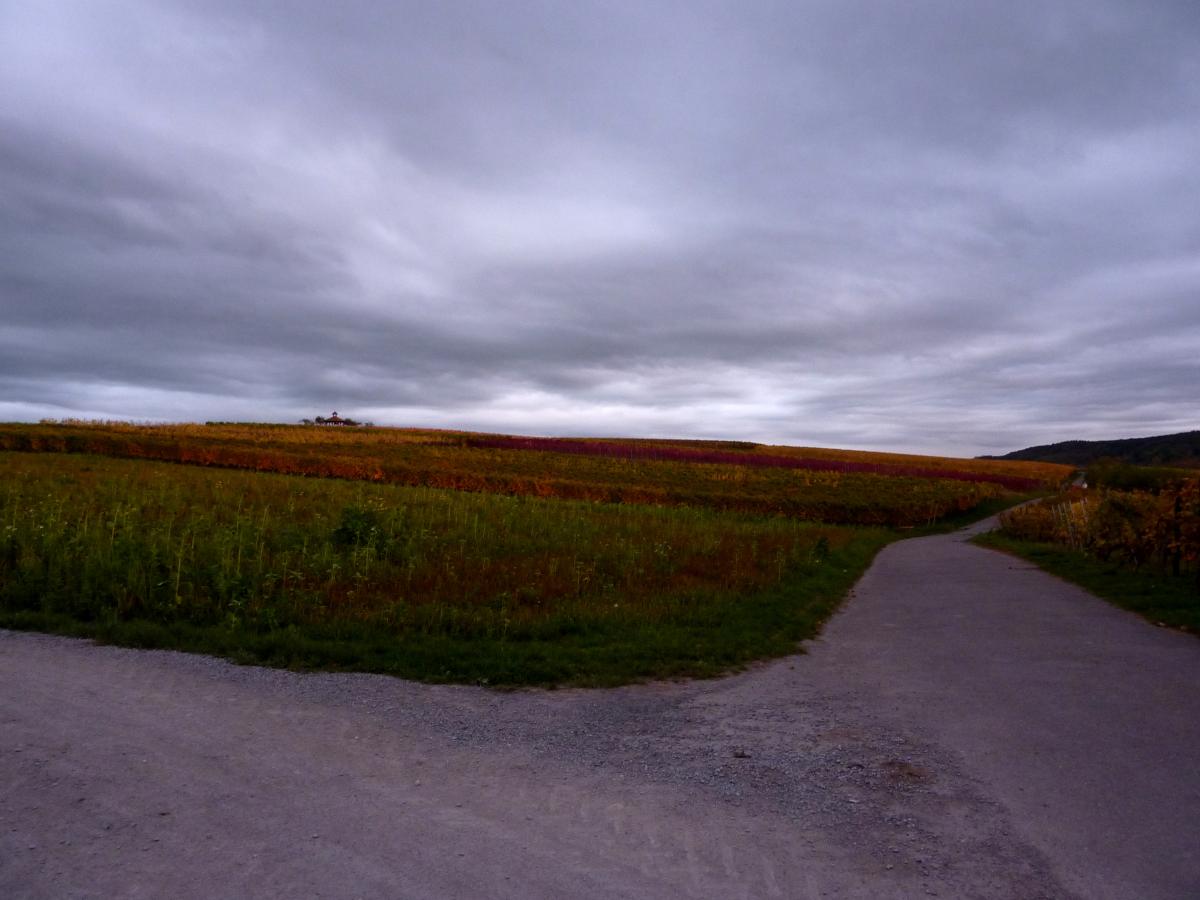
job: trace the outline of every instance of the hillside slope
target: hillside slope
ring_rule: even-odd
[[[1133,464],[1200,468],[1200,430],[1178,434],[1099,441],[1067,441],[1031,447],[998,456],[979,457],[985,459],[1038,461],[1084,466],[1102,458],[1112,458]]]

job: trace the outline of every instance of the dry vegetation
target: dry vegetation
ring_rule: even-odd
[[[669,450],[667,458],[560,451],[512,444],[496,446],[497,437],[438,431],[235,425],[136,426],[113,424],[0,425],[0,449],[83,453],[467,491],[606,502],[704,507],[835,523],[908,527],[931,524],[947,515],[965,512],[1012,489],[1027,490],[1057,485],[1071,473],[1069,467],[1047,464],[945,459],[748,445],[740,453],[714,452],[710,442],[637,442]],[[800,464],[807,460],[873,467],[875,471],[847,471]],[[573,441],[594,448],[612,447],[612,441]],[[796,468],[775,464],[780,458],[798,461]]]
[[[0,624],[92,635],[125,643],[189,648],[288,665],[346,666],[431,679],[500,683],[612,683],[641,677],[716,673],[756,658],[785,653],[816,630],[879,548],[897,535],[879,525],[911,527],[1014,497],[1005,484],[1061,481],[1066,467],[904,458],[825,451],[858,471],[831,470],[814,452],[715,442],[544,442],[451,432],[278,426],[133,426],[121,424],[0,425]]]

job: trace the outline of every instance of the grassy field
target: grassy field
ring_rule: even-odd
[[[0,453],[0,625],[64,630],[129,643],[206,650],[283,665],[330,665],[392,672],[426,679],[507,683],[609,683],[639,677],[713,673],[763,655],[781,654],[812,633],[888,534],[878,529],[855,529],[697,509],[585,503],[204,469],[97,457]]]
[[[1112,561],[1105,561],[1059,544],[1021,540],[993,532],[974,538],[976,543],[1016,555],[1063,579],[1074,583],[1120,607],[1141,615],[1151,622],[1200,635],[1200,595],[1194,578],[1182,578],[1160,571],[1145,570],[1136,571]]]
[[[641,442],[669,452],[624,456],[628,442],[606,448],[484,447],[480,436],[385,429],[199,426],[0,425],[0,461],[0,626],[58,631],[138,646],[173,647],[286,666],[344,668],[394,673],[418,679],[494,684],[612,684],[647,678],[713,675],[758,659],[794,652],[798,641],[812,636],[882,546],[902,533],[868,523],[885,522],[914,534],[994,511],[1018,497],[1004,483],[963,479],[975,461],[867,459],[872,472],[798,468],[779,463],[780,449],[709,442]],[[1064,473],[1019,465],[1014,469],[978,468],[980,477],[1028,478],[1042,484]],[[744,466],[724,459],[730,451],[760,457]]]

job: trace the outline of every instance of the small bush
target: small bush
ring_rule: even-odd
[[[348,505],[342,509],[339,523],[332,532],[331,539],[335,545],[343,547],[360,547],[369,546],[378,548],[383,541],[383,525],[381,516],[377,510],[357,505]]]

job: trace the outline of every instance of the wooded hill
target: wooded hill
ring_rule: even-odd
[[[990,459],[1035,461],[1068,464],[1082,467],[1104,458],[1114,459],[1136,465],[1200,468],[1200,431],[1191,431],[1177,434],[1136,438],[1095,441],[1067,441],[1031,447],[998,456],[985,456],[979,458]]]

